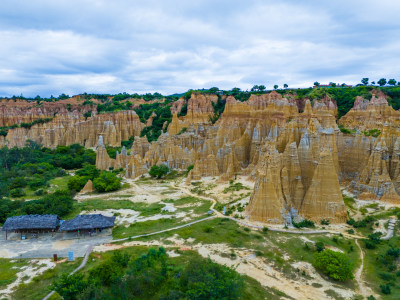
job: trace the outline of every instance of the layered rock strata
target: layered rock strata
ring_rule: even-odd
[[[374,92],[370,101],[357,97],[352,110],[338,121],[351,133],[342,133],[336,123],[337,107],[335,101],[327,97],[312,102],[306,99],[301,101],[289,95],[285,97],[275,92],[267,94],[253,95],[245,102],[237,101],[232,95],[219,98],[225,102],[225,110],[214,125],[210,119],[214,114],[214,108],[219,96],[194,93],[188,101],[182,98],[174,103],[171,108],[173,115],[172,122],[156,142],[149,143],[145,137],[139,138],[140,131],[158,116],[152,115],[147,124],[141,124],[138,117],[133,111],[96,115],[86,120],[80,115],[69,112],[62,116],[58,116],[50,123],[34,125],[30,130],[21,128],[13,129],[0,143],[20,146],[29,138],[50,147],[79,143],[89,147],[95,147],[98,140],[96,166],[100,169],[125,168],[127,177],[135,178],[146,173],[152,165],[165,164],[171,168],[184,170],[193,165],[186,182],[204,177],[214,177],[221,181],[233,179],[237,174],[246,175],[256,182],[246,212],[250,220],[281,223],[288,211],[296,210],[302,217],[317,221],[328,219],[333,223],[342,222],[347,218],[339,183],[346,185],[361,199],[374,199],[399,204],[400,180],[400,133],[398,129],[399,113],[389,106],[383,93]],[[131,135],[135,137],[129,156],[125,147],[114,160],[108,156],[105,145],[120,146],[121,141],[128,140]],[[187,114],[181,118],[177,116],[187,104]]]

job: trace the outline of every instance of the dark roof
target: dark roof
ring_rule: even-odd
[[[2,230],[5,231],[28,229],[55,229],[59,224],[59,219],[57,215],[24,215],[20,216],[16,216],[7,218],[7,219],[3,226]]]
[[[108,228],[114,226],[115,216],[111,217],[107,217],[100,214],[90,214],[88,215],[78,215],[73,219],[64,221],[61,225],[59,229],[61,231],[70,231],[82,229]]]

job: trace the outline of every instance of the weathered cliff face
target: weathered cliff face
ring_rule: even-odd
[[[23,100],[16,100],[4,99],[0,100],[0,127],[9,126],[16,124],[27,123],[31,123],[36,120],[40,119],[51,118],[55,116],[67,116],[71,111],[82,116],[87,112],[91,111],[96,114],[96,108],[88,105],[82,105],[83,101],[79,101],[78,97],[72,98],[55,102],[42,102],[38,105],[36,101],[30,102]]]
[[[370,101],[366,100],[359,96],[357,96],[352,109],[344,116],[339,121],[340,124],[347,128],[355,128],[361,131],[364,131],[374,129],[382,129],[383,125],[389,122],[392,127],[398,127],[400,123],[400,112],[395,110],[390,106],[389,106],[385,95],[381,92],[374,92]]]
[[[210,118],[214,113],[214,109],[212,103],[216,103],[218,100],[218,95],[213,95],[193,93],[187,103],[187,112],[186,116],[178,118],[177,114],[180,112],[186,101],[182,98],[180,99],[171,106],[171,113],[173,114],[173,118],[171,123],[168,127],[168,133],[171,135],[178,134],[183,128],[187,128],[192,126],[198,131],[203,130],[203,126],[211,125]]]
[[[5,138],[0,137],[0,142],[9,146],[22,146],[28,138],[49,147],[79,143],[91,148],[97,146],[96,166],[100,169],[125,168],[127,177],[135,178],[146,173],[152,165],[165,164],[171,168],[184,170],[193,165],[194,167],[188,175],[187,182],[205,177],[214,177],[219,181],[234,179],[236,174],[247,175],[256,182],[246,213],[250,219],[265,222],[282,222],[284,214],[295,209],[302,217],[314,220],[329,219],[332,223],[345,221],[346,213],[339,185],[346,186],[361,199],[373,199],[400,204],[400,133],[398,129],[399,113],[388,106],[384,95],[376,92],[369,101],[358,97],[352,110],[338,122],[350,130],[350,134],[342,133],[336,123],[337,107],[335,101],[327,97],[312,102],[307,99],[300,101],[289,95],[283,97],[278,93],[272,92],[268,94],[253,95],[245,102],[238,101],[232,96],[221,96],[226,108],[214,125],[209,119],[214,116],[213,103],[219,103],[217,95],[203,95],[194,93],[187,102],[182,98],[171,106],[173,117],[168,129],[155,142],[149,143],[145,137],[139,137],[141,131],[146,125],[141,123],[135,112],[129,111],[96,115],[85,120],[81,113],[65,111],[48,123],[34,125],[30,130],[22,128],[11,129]],[[121,141],[128,140],[131,135],[135,137],[129,156],[125,147],[113,160],[108,155],[104,145],[120,146]],[[177,115],[187,104],[187,115],[182,117]],[[148,120],[147,125],[151,124],[157,117],[154,113]],[[380,130],[371,134],[370,129]]]
[[[28,139],[39,143],[46,147],[54,148],[58,145],[70,145],[76,143],[84,145],[86,147],[95,147],[100,135],[103,136],[104,143],[111,146],[120,146],[122,141],[127,140],[132,136],[139,135],[145,125],[141,123],[137,114],[133,111],[125,111],[114,113],[108,113],[96,115],[85,120],[85,118],[79,113],[72,111],[64,115],[55,117],[52,121],[47,123],[34,125],[30,129],[24,128],[17,128],[9,130],[4,142],[9,147],[23,147]]]

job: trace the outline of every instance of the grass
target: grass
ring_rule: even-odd
[[[217,218],[191,225],[191,226],[169,232],[162,233],[156,236],[165,239],[177,233],[182,239],[195,238],[194,243],[209,244],[226,244],[233,248],[245,248],[254,250],[257,256],[262,256],[289,278],[294,279],[304,275],[300,274],[291,264],[296,261],[304,261],[312,264],[316,250],[313,243],[308,243],[308,250],[303,240],[301,240],[299,235],[286,233],[270,232],[264,233],[239,226],[237,223],[229,219],[223,219]],[[346,253],[354,264],[354,270],[360,265],[360,254],[358,248],[353,240],[347,239],[342,237],[338,237],[334,240],[326,236],[316,235],[307,235],[307,238],[315,242],[321,241],[326,245],[332,246],[342,250]],[[354,289],[354,282],[350,281],[343,283],[332,281],[333,283]],[[146,241],[153,240],[154,237],[139,238]],[[285,253],[290,259],[284,259]]]
[[[69,176],[65,176],[61,177],[58,177],[51,180],[49,182],[51,186],[50,190],[68,190],[68,179],[71,177]],[[58,187],[55,187],[56,186]]]
[[[11,259],[13,260],[8,259],[0,258],[0,290],[6,288],[6,286],[10,284],[16,280],[17,278],[17,274],[20,270],[20,268],[27,265],[28,261],[24,259]],[[16,262],[11,262],[14,261]]]
[[[373,249],[366,249],[364,246],[364,242],[360,240],[360,244],[364,249],[364,255],[365,253],[364,262],[364,274],[365,278],[368,282],[370,287],[374,290],[381,295],[382,299],[398,299],[398,295],[400,294],[400,277],[395,275],[399,270],[398,264],[394,263],[397,268],[391,272],[389,268],[390,264],[384,265],[381,260],[384,255],[391,245],[396,248],[400,248],[400,238],[398,236],[393,238],[388,241],[381,241],[381,243],[377,245],[377,248]],[[390,283],[391,285],[391,295],[383,295],[380,290],[380,285]],[[391,280],[385,280],[382,275],[387,273],[394,275]],[[396,234],[399,234],[399,230],[397,230]]]
[[[243,190],[250,190],[250,189],[242,184],[243,183],[238,182],[236,183],[230,182],[230,185],[223,190],[223,193],[227,193],[232,192]]]
[[[16,300],[23,299],[37,300],[41,299],[45,296],[50,292],[50,287],[54,279],[59,277],[61,274],[70,272],[78,266],[81,262],[83,258],[79,258],[72,262],[65,262],[57,264],[55,268],[47,270],[42,274],[34,278],[30,283],[26,284],[23,283],[19,285],[15,292],[13,293],[12,298]],[[54,299],[59,299],[56,294]]]
[[[91,199],[81,202],[75,202],[74,205],[73,211],[69,213],[66,219],[72,218],[81,212],[84,211],[101,210],[112,209],[116,210],[121,209],[129,209],[141,212],[140,213],[140,216],[149,216],[161,213],[161,209],[165,205],[158,203],[148,204],[144,202],[137,202],[135,203],[129,200],[113,200],[95,199]]]
[[[350,208],[352,210],[356,210],[356,208],[354,206],[356,203],[354,199],[354,198],[343,195],[343,199],[346,206]]]
[[[179,225],[181,219],[177,219],[173,217],[169,218],[164,218],[157,220],[151,220],[143,222],[139,222],[133,223],[127,227],[122,225],[114,227],[112,233],[114,239],[124,238],[132,236],[144,234],[162,230],[173,227]]]

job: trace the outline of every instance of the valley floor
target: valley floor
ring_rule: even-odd
[[[41,282],[41,291],[35,299],[39,299],[48,293],[49,279],[44,275],[48,269],[53,269],[55,273],[73,269],[78,266],[79,258],[74,262],[62,262],[56,265],[48,259],[36,260],[43,265],[43,270],[37,268],[26,276],[26,266],[15,266],[24,258],[23,264],[31,265],[36,261],[28,258],[51,258],[55,252],[60,257],[66,257],[68,251],[74,251],[75,257],[82,257],[90,245],[95,245],[87,266],[101,259],[105,253],[119,249],[129,249],[137,247],[165,246],[170,257],[178,257],[194,251],[204,257],[210,257],[214,262],[231,267],[240,273],[256,280],[265,290],[265,298],[282,299],[364,299],[372,295],[377,299],[383,296],[378,294],[376,285],[371,282],[372,276],[365,277],[366,268],[370,272],[371,262],[365,265],[365,251],[358,240],[366,237],[366,233],[361,230],[349,231],[352,227],[346,224],[336,225],[317,225],[314,229],[290,230],[281,225],[268,226],[269,230],[263,229],[265,225],[248,221],[243,213],[254,183],[241,177],[234,181],[221,184],[214,178],[205,178],[186,186],[183,174],[176,174],[163,180],[155,180],[145,176],[136,180],[126,179],[129,187],[113,193],[76,195],[77,202],[74,213],[99,213],[116,216],[116,226],[111,234],[77,239],[39,238],[38,240],[8,241],[1,240],[0,256],[6,259],[10,265],[7,270],[14,270],[13,280],[0,287],[0,297],[10,296],[13,291],[16,299],[25,294],[28,288],[32,288],[32,279]],[[323,242],[326,248],[347,253],[354,264],[356,278],[343,283],[335,282],[318,272],[312,265],[316,242]],[[375,228],[385,234],[392,207],[382,207],[368,204],[367,213],[381,215]],[[355,201],[349,211],[356,217],[363,216],[359,209],[362,205]],[[224,207],[232,216],[223,215]]]

